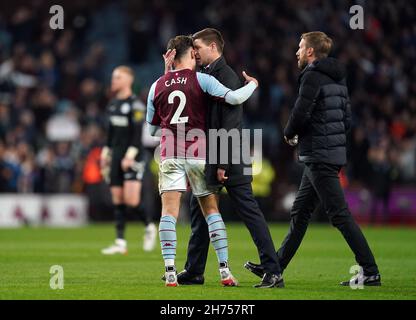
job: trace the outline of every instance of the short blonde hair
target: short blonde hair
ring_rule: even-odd
[[[117,67],[113,70],[115,71],[118,70],[127,74],[132,77],[133,82],[134,80],[134,72],[132,68],[128,66],[124,65],[121,65]]]
[[[324,58],[328,56],[332,48],[333,44],[333,40],[324,33],[319,31],[314,31],[312,32],[304,33],[301,35],[301,39],[304,39],[306,44],[306,48],[313,48],[314,50],[315,56],[318,58]]]

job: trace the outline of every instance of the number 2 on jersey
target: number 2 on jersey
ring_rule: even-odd
[[[173,105],[175,97],[178,97],[180,101],[178,107],[173,116],[170,122],[170,124],[188,123],[188,116],[184,117],[180,116],[184,109],[186,104],[186,98],[185,93],[179,90],[175,90],[170,93],[168,97],[168,103]]]

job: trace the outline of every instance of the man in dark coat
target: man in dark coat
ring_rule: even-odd
[[[355,256],[356,261],[364,271],[350,281],[340,283],[347,286],[353,283],[360,283],[364,285],[381,285],[381,278],[374,257],[363,234],[350,213],[340,183],[338,175],[339,171],[347,163],[346,152],[346,134],[351,125],[351,111],[346,81],[346,73],[343,67],[336,59],[328,57],[333,41],[325,34],[321,32],[311,32],[302,35],[297,54],[299,68],[303,69],[299,78],[299,95],[284,131],[285,139],[291,146],[299,145],[299,160],[305,164],[305,168],[299,189],[291,211],[291,222],[290,229],[278,252],[280,266],[285,269],[293,257],[301,243],[316,204],[320,202],[333,225],[341,232]],[[263,267],[247,261],[246,268],[260,276]]]
[[[247,227],[257,248],[261,262],[264,267],[261,282],[255,287],[264,288],[284,287],[284,284],[277,256],[267,223],[253,195],[252,186],[251,164],[245,164],[241,161],[237,165],[232,159],[232,153],[242,154],[241,145],[234,151],[231,142],[225,152],[229,153],[227,163],[221,163],[221,153],[225,150],[218,142],[218,158],[211,162],[207,159],[206,172],[207,185],[219,187],[224,186],[239,215]],[[220,32],[216,29],[208,28],[195,33],[193,36],[197,62],[203,72],[213,76],[226,86],[234,90],[240,88],[242,84],[238,76],[227,64],[223,54],[224,41]],[[207,226],[196,198],[192,196],[190,205],[191,213],[191,223],[192,233],[189,241],[187,259],[184,270],[178,274],[178,284],[204,284],[204,274],[210,241]],[[223,102],[218,101],[210,105],[208,117],[208,129],[223,129],[227,132],[237,129],[241,135],[243,116],[243,107],[230,106]],[[210,138],[207,144],[211,147],[216,144]],[[170,53],[164,56],[166,62]],[[213,151],[209,149],[206,158]]]

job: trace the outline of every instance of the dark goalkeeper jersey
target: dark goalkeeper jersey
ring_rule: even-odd
[[[120,152],[124,153],[128,147],[132,146],[137,148],[140,150],[142,146],[142,127],[145,119],[146,109],[144,104],[133,95],[125,99],[114,99],[110,101],[107,107],[107,111],[109,123],[108,129],[107,146],[111,149],[115,149]]]

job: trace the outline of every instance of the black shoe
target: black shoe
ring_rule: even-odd
[[[264,274],[265,274],[264,269],[260,264],[256,264],[249,261],[244,264],[244,267],[253,273],[257,276],[261,278],[263,278]]]
[[[381,286],[381,278],[380,274],[376,274],[378,275],[367,276],[363,275],[358,275],[348,281],[341,282],[340,285],[345,286],[349,286],[354,285],[356,286],[361,284],[365,286]]]
[[[204,284],[204,276],[202,275],[195,275],[190,273],[186,270],[184,270],[177,274],[177,280],[179,284],[184,285],[200,285]],[[164,277],[163,275],[162,280],[165,281],[165,276]]]
[[[270,273],[265,273],[262,279],[261,283],[254,286],[256,288],[283,288],[284,286],[284,282],[282,274],[277,275]]]

